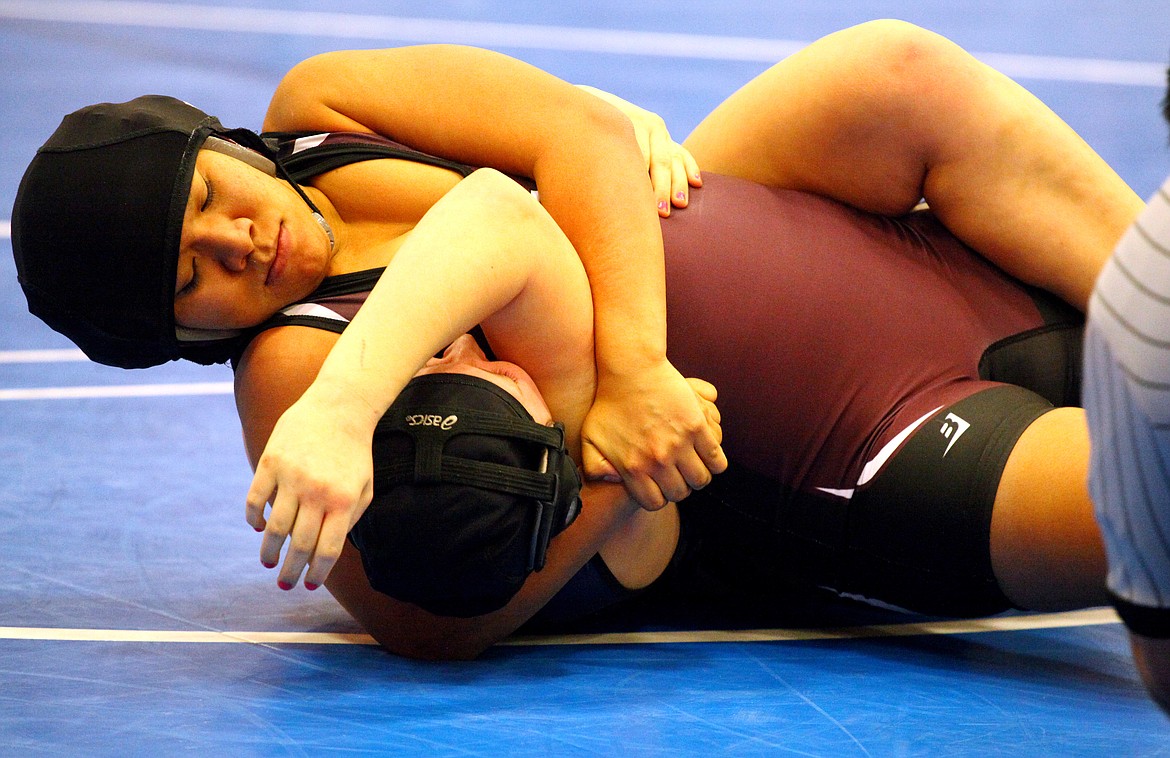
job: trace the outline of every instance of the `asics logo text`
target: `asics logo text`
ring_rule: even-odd
[[[425,426],[438,427],[443,430],[450,430],[457,422],[459,418],[455,415],[449,415],[445,417],[435,414],[415,414],[405,416],[405,421],[408,426]]]

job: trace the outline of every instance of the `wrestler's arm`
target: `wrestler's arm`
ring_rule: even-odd
[[[395,364],[417,365],[451,338],[447,330],[462,331],[478,319],[499,355],[528,364],[555,417],[565,420],[570,446],[576,447],[578,430],[593,390],[591,307],[587,280],[574,251],[542,208],[515,183],[495,172],[482,170],[458,185],[415,229],[344,335],[290,326],[261,333],[238,365],[236,395],[249,458],[259,471],[264,456],[279,456],[287,446],[269,439],[286,410],[304,396],[326,428],[338,417],[353,416],[331,399],[347,398],[365,407],[371,395],[392,394],[381,377],[396,377]],[[547,568],[531,576],[520,593],[500,611],[473,619],[440,618],[371,590],[355,550],[330,528],[322,528],[306,584],[318,584],[334,553],[339,557],[326,585],[348,611],[389,650],[405,655],[430,658],[470,658],[529,619],[595,552],[602,551],[618,577],[633,588],[655,579],[669,559],[669,548],[649,556],[639,538],[672,523],[662,512],[646,513],[616,485],[589,484],[581,517],[551,544]],[[345,465],[344,458],[369,459],[369,445],[344,443],[294,431],[331,468]],[[303,499],[292,518],[298,531],[280,577],[289,584],[295,581],[306,555],[297,545],[303,523],[324,522]],[[264,560],[277,560],[289,500],[278,498],[266,528]],[[361,511],[333,515],[333,523],[351,524]],[[306,491],[294,483],[280,488],[282,496]],[[717,426],[719,414],[708,402],[706,411]],[[427,270],[425,293],[414,286]],[[257,527],[265,524],[255,510],[249,517]]]
[[[339,130],[376,132],[434,154],[535,178],[542,202],[575,246],[587,270],[594,297],[598,393],[589,424],[584,461],[588,474],[601,474],[603,456],[618,467],[632,493],[648,508],[686,496],[691,485],[702,485],[726,464],[712,430],[705,424],[700,401],[666,359],[665,292],[661,237],[653,192],[630,120],[599,98],[519,61],[483,50],[441,45],[330,53],[312,58],[291,70],[275,93],[263,126],[272,130]]]
[[[576,253],[550,217],[528,192],[499,172],[483,168],[462,181],[430,209],[402,243],[362,307],[331,350],[313,383],[278,421],[259,460],[246,503],[247,522],[265,531],[260,558],[266,564],[277,564],[286,538],[290,542],[280,575],[281,586],[293,587],[311,559],[306,584],[321,585],[340,552],[346,534],[364,511],[372,495],[371,443],[374,427],[399,392],[432,355],[479,323],[500,355],[527,367],[557,419],[564,422],[571,449],[578,449],[580,422],[593,395],[592,310],[588,282]],[[273,503],[266,520],[265,503]]]
[[[346,542],[325,586],[354,619],[388,651],[408,657],[430,659],[469,659],[509,634],[540,609],[557,590],[631,518],[641,517],[641,511],[618,484],[586,484],[582,494],[586,504],[576,522],[551,542],[544,570],[531,575],[517,595],[501,610],[470,619],[437,616],[371,589],[356,549]],[[338,337],[331,332],[303,327],[282,327],[259,334],[245,353],[236,371],[236,397],[249,461],[255,467],[279,416],[307,390]]]

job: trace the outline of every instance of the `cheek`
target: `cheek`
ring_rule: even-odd
[[[176,319],[183,325],[199,328],[239,328],[257,325],[275,312],[276,308],[268,308],[255,292],[248,291],[240,281],[235,282],[218,280],[201,283],[200,289],[176,308]]]
[[[540,424],[547,424],[553,420],[552,415],[544,399],[535,386],[526,384],[522,390],[525,400],[524,404],[529,411],[533,416],[535,421]]]

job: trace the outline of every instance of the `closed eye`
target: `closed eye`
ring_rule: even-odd
[[[203,177],[206,190],[205,199],[203,203],[200,207],[200,211],[206,211],[212,201],[214,194],[212,183],[208,178]]]
[[[521,384],[519,376],[513,371],[496,365],[489,369],[490,372],[510,380],[519,386]]]
[[[188,294],[194,290],[197,284],[197,272],[195,259],[192,259],[192,274],[189,280],[175,295],[176,298],[181,297]]]

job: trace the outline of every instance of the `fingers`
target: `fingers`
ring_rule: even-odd
[[[284,590],[291,590],[300,580],[303,573],[305,588],[314,590],[323,584],[340,556],[349,527],[346,519],[338,514],[328,514],[324,511],[301,504],[296,508],[278,497],[264,533],[260,552],[262,565],[273,569],[280,560],[281,550],[287,540],[288,546],[277,579],[278,586]]]
[[[582,440],[582,468],[586,480],[623,484],[630,496],[644,509],[653,511],[664,507],[671,497],[682,498],[690,492],[685,480],[674,467],[648,462],[652,459],[642,459],[620,470],[604,457],[592,443]]]
[[[276,582],[281,589],[290,590],[297,584],[303,573],[305,587],[313,591],[323,584],[339,558],[348,532],[372,497],[372,489],[366,488],[360,498],[360,509],[353,509],[349,498],[319,494],[311,498],[298,499],[293,488],[277,489],[268,518],[264,518],[264,499],[256,493],[264,491],[269,485],[255,482],[246,502],[247,521],[255,528],[263,532],[260,551],[260,562],[267,568],[275,568],[281,561],[281,552],[286,551]]]
[[[582,441],[582,470],[586,480],[595,481],[603,481],[613,483],[621,483],[622,477],[614,465],[600,453],[595,446],[586,441]]]
[[[690,492],[682,478],[674,469],[674,476],[668,476],[660,471],[657,478],[646,475],[634,475],[627,473],[623,480],[626,488],[630,495],[639,505],[643,509],[649,511],[655,511],[665,507],[672,498],[679,499],[685,498]]]
[[[650,151],[648,155],[650,176],[656,199],[659,214],[663,217],[669,216],[671,207],[684,208],[689,204],[689,191],[692,186],[701,186],[701,177],[697,163],[689,151],[671,139],[664,128],[651,135]]]
[[[272,498],[275,488],[275,483],[262,460],[246,496],[246,521],[257,531],[264,531],[266,524],[264,515],[267,504]]]
[[[686,379],[694,392],[701,398],[709,403],[714,404],[718,398],[718,393],[716,388],[713,384],[698,378],[690,377]]]
[[[265,526],[260,551],[260,561],[266,568],[274,568],[280,562],[281,554],[286,540],[293,531],[300,509],[299,505],[291,489],[278,491]],[[286,572],[282,570],[282,579]]]
[[[349,527],[347,520],[338,514],[331,514],[322,519],[320,511],[308,511],[301,509],[298,513],[282,568],[278,578],[278,586],[286,590],[295,586],[303,571],[305,589],[314,590],[323,584],[340,556]]]
[[[712,475],[723,473],[728,468],[728,460],[720,444],[719,443],[699,454],[703,464]]]
[[[689,186],[698,187],[702,186],[702,181],[701,172],[697,162],[689,150],[681,145],[677,145],[678,152],[682,159],[685,173]]]
[[[726,470],[727,462],[718,440],[722,430],[708,432],[692,449],[677,455],[663,455],[645,458],[620,471],[590,447],[591,453],[583,451],[585,476],[587,480],[623,483],[631,497],[645,510],[658,510],[670,502],[678,502],[710,484],[714,475]]]
[[[716,445],[704,456],[694,450],[669,464],[658,467],[651,475],[631,476],[625,480],[626,487],[643,509],[653,511],[665,506],[667,502],[680,502],[696,491],[704,489],[713,481],[714,475],[725,470],[727,463],[721,447]]]
[[[671,201],[674,206],[680,208],[686,207],[689,201],[689,191],[690,185],[685,164],[681,156],[677,153],[672,157],[671,166]]]
[[[673,177],[673,160],[670,154],[661,147],[656,147],[650,157],[650,178],[654,190],[659,216],[668,217],[673,200],[671,195],[672,189],[675,183]]]
[[[716,402],[718,395],[715,386],[701,379],[695,378],[686,378],[689,384],[698,397],[707,420],[707,434],[696,442],[695,449],[704,466],[713,474],[721,473],[726,470],[728,463],[726,456],[721,447],[722,440],[721,415]]]
[[[679,461],[679,471],[690,491],[685,494],[689,495],[691,491],[701,490],[710,484],[714,477],[714,473],[700,455],[696,452]]]

